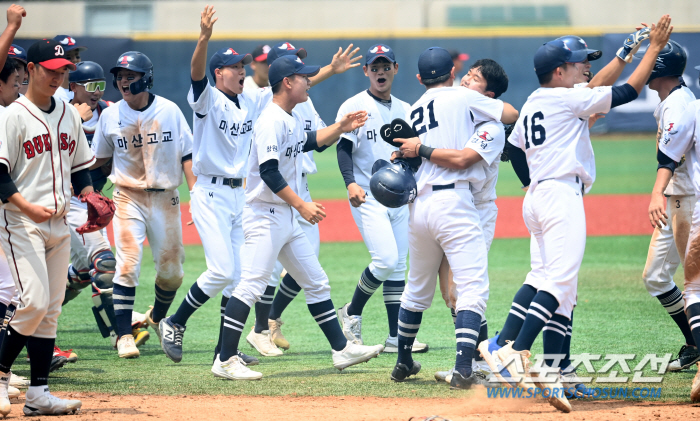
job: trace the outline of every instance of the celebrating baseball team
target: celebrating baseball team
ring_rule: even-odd
[[[478,59],[458,82],[452,53],[440,47],[427,48],[418,59],[418,82],[427,90],[412,106],[393,95],[392,84],[399,67],[390,45],[374,44],[363,58],[352,45],[338,51],[326,67],[305,64],[308,52],[287,42],[257,48],[251,56],[226,47],[208,55],[208,44],[217,18],[211,5],[201,11],[200,34],[191,62],[188,101],[193,113],[193,130],[176,103],[150,92],[156,80],[148,55],[133,50],[120,55],[108,73],[123,99],[113,104],[102,100],[107,82],[106,72],[95,62],[80,60],[84,49],[69,35],[40,40],[26,50],[12,43],[27,11],[14,4],[7,10],[8,26],[0,36],[0,198],[2,202],[0,221],[0,314],[6,313],[0,336],[0,414],[7,416],[20,388],[27,388],[24,415],[68,414],[80,410],[81,401],[53,397],[48,388],[49,373],[78,357],[55,346],[60,308],[90,286],[94,316],[102,336],[109,339],[121,358],[136,358],[152,327],[168,359],[182,362],[187,321],[204,303],[222,293],[219,335],[211,370],[214,376],[234,380],[260,380],[264,374],[251,369],[260,359],[242,352],[239,343],[252,308],[256,322],[244,339],[263,357],[278,357],[293,345],[282,333],[284,311],[303,288],[309,311],[327,339],[334,368],[342,370],[388,352],[398,355],[390,379],[401,383],[422,370],[412,354],[428,352],[430,345],[417,340],[423,312],[431,306],[438,284],[455,326],[456,358],[434,377],[458,390],[477,386],[539,388],[552,407],[570,413],[569,399],[587,397],[589,389],[578,378],[569,357],[578,278],[587,238],[583,197],[596,181],[596,167],[588,128],[609,109],[634,101],[646,85],[658,93],[658,170],[648,214],[654,229],[643,278],[647,290],[663,304],[687,342],[668,371],[686,370],[700,361],[700,210],[700,104],[681,78],[688,58],[682,46],[671,39],[671,18],[664,14],[655,25],[642,24],[624,42],[611,62],[593,76],[590,63],[603,55],[575,35],[546,42],[533,55],[539,85],[520,110],[498,99],[509,87],[505,70],[492,59]],[[317,172],[314,155],[336,144],[337,162],[347,189],[350,210],[372,259],[360,269],[354,295],[337,310],[331,299],[329,279],[319,262],[319,224],[326,216],[324,206],[312,201],[307,178]],[[526,191],[522,215],[530,234],[531,270],[516,294],[501,333],[489,338],[485,311],[489,296],[488,255],[495,231],[497,180],[500,162],[510,162]],[[207,266],[171,315],[167,315],[183,280],[184,251],[178,189],[184,178],[190,191],[192,219],[202,240]],[[332,125],[324,124],[307,92],[330,77],[361,66],[370,87],[343,102]],[[362,341],[362,309],[381,286],[389,326],[385,344],[369,345]],[[142,314],[134,310],[144,243],[148,239],[155,264],[155,302]],[[561,355],[536,368],[530,361],[532,344],[542,331],[544,355]],[[30,358],[30,380],[11,374],[12,365],[25,347]],[[640,61],[626,83],[612,86],[635,56]],[[672,281],[680,263],[685,271],[684,293]],[[692,383],[691,400],[700,402],[700,373]],[[114,185],[112,200],[100,194],[108,180]],[[113,220],[115,254],[105,228]],[[255,74],[245,77],[248,64]],[[637,51],[648,40],[644,54]]]

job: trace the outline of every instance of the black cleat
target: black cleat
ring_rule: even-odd
[[[397,364],[393,370],[391,375],[391,379],[396,382],[402,382],[406,381],[408,377],[418,374],[421,368],[420,363],[414,360],[411,368],[404,364]]]
[[[668,366],[667,369],[668,372],[675,372],[687,369],[696,364],[696,362],[700,361],[700,353],[697,347],[693,346],[683,345],[680,350],[677,358],[671,361]]]
[[[259,364],[259,360],[255,357],[245,354],[239,350],[237,352],[237,356],[244,362],[246,366],[252,366],[257,365]]]
[[[453,373],[452,378],[450,382],[450,389],[456,390],[459,389],[463,390],[467,390],[471,389],[475,385],[485,385],[485,381],[478,376],[474,372],[468,377],[463,377],[456,369]]]
[[[62,356],[56,356],[56,355],[52,357],[50,368],[50,372],[53,372],[61,368],[68,363],[68,359],[66,357]]]

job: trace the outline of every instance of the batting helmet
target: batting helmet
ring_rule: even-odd
[[[649,78],[645,84],[649,84],[652,80],[660,77],[673,76],[681,77],[685,69],[687,61],[687,55],[683,47],[675,41],[669,40],[665,47],[661,51],[656,60],[655,65]],[[635,57],[639,58],[643,57],[644,53],[638,53]]]
[[[143,77],[139,80],[131,83],[129,87],[131,94],[135,95],[152,88],[153,84],[153,65],[150,59],[143,53],[135,51],[131,51],[122,54],[119,58],[116,65],[109,71],[114,75],[113,82],[114,89],[121,90],[117,83],[116,77],[119,70],[126,69],[141,73],[143,73]]]
[[[69,83],[78,82],[98,80],[105,80],[104,72],[102,68],[98,63],[90,61],[85,61],[76,64],[76,70],[69,73]]]
[[[370,182],[370,190],[375,199],[388,208],[398,208],[414,201],[417,194],[417,185],[412,171],[406,162],[396,162],[380,167],[372,176]]]
[[[587,52],[589,61],[593,61],[599,59],[602,55],[602,51],[598,50],[589,49],[585,41],[581,38],[577,36],[573,35],[569,35],[558,38],[558,39],[563,41],[568,48],[573,51],[584,50]]]

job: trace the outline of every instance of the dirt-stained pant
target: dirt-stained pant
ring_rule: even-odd
[[[43,338],[56,338],[57,323],[65,293],[66,280],[65,273],[68,264],[70,251],[70,234],[65,218],[61,216],[54,216],[42,223],[36,223],[21,212],[2,210],[0,221],[0,243],[5,253],[15,285],[19,293],[19,303],[14,317],[10,323],[13,329],[22,335]]]
[[[689,236],[685,255],[684,276],[685,274],[684,288],[686,309],[689,306],[700,302],[700,202],[700,198],[696,198],[696,203],[693,214],[692,221],[692,225]],[[689,320],[692,330],[694,323],[698,323],[698,320],[693,321]]]
[[[157,191],[148,191],[116,187],[113,198],[116,206],[115,216],[113,220],[117,265],[113,283],[128,287],[138,287],[144,241],[148,238],[156,268],[156,285],[167,291],[175,291],[180,287],[184,274],[182,265],[185,257],[183,244],[179,195],[177,190]]]

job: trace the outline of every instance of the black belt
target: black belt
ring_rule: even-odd
[[[232,188],[242,187],[243,183],[243,180],[239,178],[223,178],[222,184],[228,186]],[[216,185],[217,181],[217,177],[213,177],[211,183]]]
[[[585,185],[583,184],[578,176],[575,176],[575,181],[576,183],[581,185],[581,192],[584,193],[585,191]],[[546,181],[558,179],[556,178],[546,178],[548,179],[543,179],[538,181],[538,184]]]
[[[452,184],[442,185],[433,185],[432,188],[433,191],[437,191],[450,189],[454,189],[455,187],[455,183],[450,183]]]
[[[148,188],[143,190],[146,192],[162,192],[167,191],[164,189]]]

